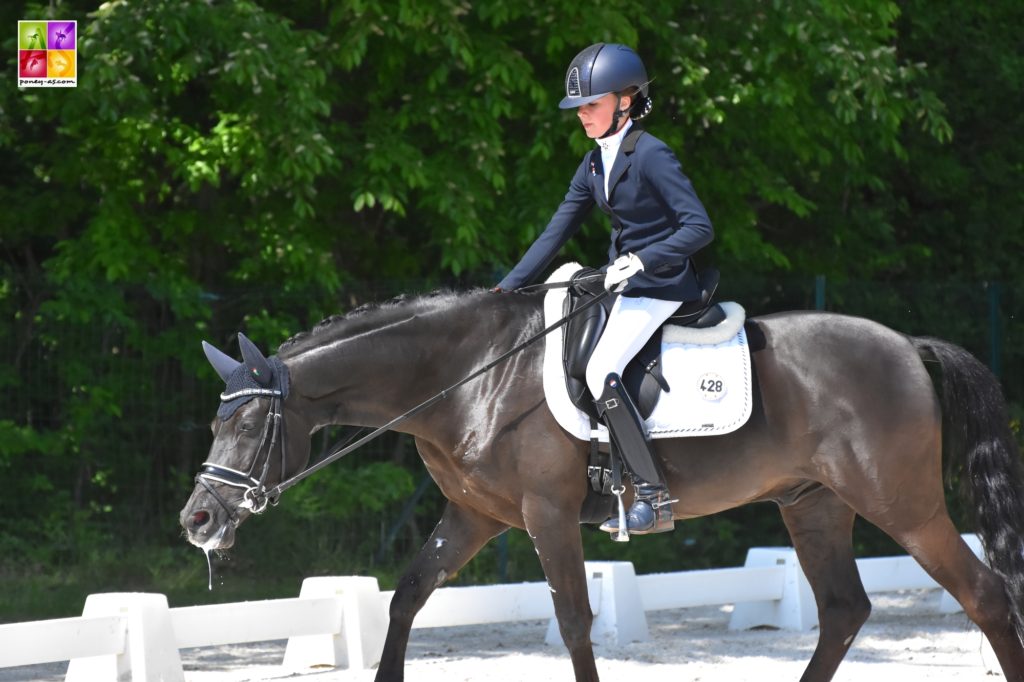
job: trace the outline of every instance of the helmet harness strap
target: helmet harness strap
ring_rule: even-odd
[[[618,131],[620,121],[623,115],[627,114],[628,112],[621,109],[622,96],[616,92],[616,101],[614,113],[613,113],[610,126],[600,137],[602,139],[610,136],[614,134]]]

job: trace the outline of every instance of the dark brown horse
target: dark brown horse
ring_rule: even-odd
[[[756,378],[754,409],[748,424],[728,435],[655,441],[674,498],[676,519],[694,518],[756,501],[776,501],[817,601],[820,624],[818,644],[802,680],[830,680],[871,609],[855,565],[851,535],[857,513],[889,534],[959,601],[989,639],[1008,680],[1024,680],[1024,649],[1020,639],[1024,601],[1024,498],[1019,457],[998,383],[983,365],[962,349],[940,340],[909,337],[867,320],[832,314],[793,312],[752,319],[747,324]],[[376,680],[401,680],[412,620],[430,595],[492,539],[510,527],[527,530],[549,583],[560,629],[579,682],[599,679],[590,640],[592,617],[587,595],[579,517],[586,490],[587,445],[563,432],[546,407],[541,386],[543,344],[535,344],[401,425],[400,430],[413,435],[425,465],[449,501],[439,524],[398,584],[390,609],[390,625]],[[389,304],[328,321],[282,345],[276,358],[286,367],[290,386],[285,397],[256,396],[215,424],[209,459],[214,473],[243,472],[270,485],[307,464],[311,433],[332,424],[381,426],[543,328],[541,297],[535,295],[471,293],[430,296]],[[215,475],[196,488],[180,515],[190,542],[208,547],[230,547],[238,524],[252,513],[240,487],[220,483]],[[975,558],[956,531],[944,507],[942,463],[942,418],[947,420],[951,455],[964,469],[991,569]],[[925,365],[933,362],[943,385],[938,395]]]

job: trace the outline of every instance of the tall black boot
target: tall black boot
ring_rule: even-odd
[[[671,531],[674,527],[670,496],[639,412],[617,374],[611,373],[606,378],[602,395],[596,403],[598,412],[608,429],[633,476],[636,494],[634,502],[625,516],[627,533],[638,535]],[[619,533],[619,519],[613,517],[600,526],[602,530]]]

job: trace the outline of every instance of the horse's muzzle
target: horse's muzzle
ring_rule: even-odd
[[[186,534],[188,541],[192,544],[205,550],[220,549],[226,549],[232,546],[234,542],[236,525],[225,510],[213,500],[206,499],[204,504],[205,495],[195,495],[181,512],[179,518],[179,522]]]
[[[190,528],[186,526],[186,536],[190,543],[204,550],[227,549],[233,546],[235,537],[235,526],[226,519],[224,523],[218,524],[208,523],[198,528]]]

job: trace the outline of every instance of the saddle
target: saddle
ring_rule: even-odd
[[[713,300],[720,278],[719,270],[709,267],[698,276],[701,292],[700,299],[685,303],[662,325],[628,364],[622,378],[626,389],[634,400],[643,418],[648,418],[654,409],[662,392],[668,392],[670,388],[662,373],[660,363],[663,326],[670,325],[703,328],[716,326],[726,318],[725,311]],[[586,382],[586,367],[603,331],[616,295],[612,294],[598,305],[591,307],[568,322],[564,332],[562,358],[568,392],[572,403],[597,422],[598,415]],[[584,268],[573,275],[563,311],[565,316],[603,291],[603,275],[598,269]]]

